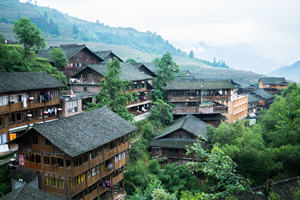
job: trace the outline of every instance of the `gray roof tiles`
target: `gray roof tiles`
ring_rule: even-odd
[[[51,76],[46,72],[11,72],[7,73],[0,73],[0,94],[12,92],[20,92],[33,90],[54,88],[65,87],[63,86],[65,85],[55,78]]]
[[[258,79],[261,80],[263,84],[268,85],[277,85],[284,84],[288,84],[288,83],[284,77],[265,77]]]
[[[275,97],[264,90],[260,88],[259,88],[255,90],[250,92],[250,94],[255,95],[253,96],[259,97],[266,100],[269,99],[271,99]]]
[[[119,61],[123,62],[123,60],[111,51],[110,50],[108,51],[95,51],[94,53],[98,56],[103,60],[105,61],[105,60],[110,57],[108,56],[112,54],[113,57],[116,57]]]
[[[47,193],[39,189],[33,187],[28,184],[25,184],[25,185],[15,190],[14,190],[3,197],[3,200],[62,200],[63,198]]]
[[[38,132],[46,138],[57,147],[71,157],[75,157],[110,142],[127,134],[128,134],[136,129],[132,124],[116,114],[109,109],[105,106],[92,111],[65,118],[54,121],[41,124],[37,124],[32,128]]]
[[[142,72],[141,72],[134,66],[129,63],[120,63],[122,72],[120,76],[121,79],[124,80],[134,81],[141,80],[147,80],[152,79],[154,78],[150,76]],[[107,68],[105,64],[90,64],[86,67],[90,68],[103,76],[104,76],[107,71]],[[87,68],[84,68],[73,76],[74,77],[75,77]]]
[[[174,123],[173,121],[172,125],[162,132],[157,136],[153,139],[156,140],[162,138],[172,133],[177,130],[182,129],[197,137],[202,137],[203,141],[207,139],[207,131],[206,131],[208,124],[197,118],[192,115],[188,115],[177,119]]]

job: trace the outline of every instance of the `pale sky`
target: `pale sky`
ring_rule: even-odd
[[[182,0],[95,0],[37,0],[38,5],[51,7],[75,17],[94,22],[98,19],[102,23],[112,26],[119,27],[131,27],[141,31],[148,31],[155,32],[167,40],[176,47],[188,52],[194,49],[196,57],[212,60],[214,56],[218,59],[223,59],[232,67],[264,73],[266,73],[284,65],[289,65],[300,59],[300,0]]]

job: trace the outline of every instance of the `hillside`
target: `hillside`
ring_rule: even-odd
[[[180,56],[186,56],[186,53],[178,49],[177,49],[166,40],[164,40],[161,36],[151,32],[140,32],[132,28],[112,27],[105,25],[102,23],[96,23],[90,22],[69,16],[56,10],[45,7],[41,7],[28,3],[21,3],[17,0],[0,0],[0,23],[13,24],[14,21],[21,17],[26,17],[31,19],[42,31],[49,41],[75,41],[82,41],[86,42],[88,41],[101,42],[107,44],[123,45],[146,52],[149,52],[158,54],[162,54],[168,51],[173,55]],[[13,35],[8,30],[5,34],[11,37]]]
[[[285,66],[281,67],[278,69],[270,73],[269,75],[275,76],[279,76],[287,78],[289,80],[295,81],[299,83],[300,81],[300,60],[289,66]]]

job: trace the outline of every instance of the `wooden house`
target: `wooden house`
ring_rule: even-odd
[[[35,125],[29,130],[15,140],[11,141],[19,145],[18,153],[19,163],[20,167],[28,168],[36,170],[39,175],[38,182],[39,189],[49,193],[69,199],[75,200],[79,199],[92,200],[97,198],[106,199],[115,199],[124,193],[124,167],[126,163],[126,153],[129,147],[129,139],[128,134],[136,129],[133,125],[116,114],[106,107],[103,107],[98,109],[69,117],[50,122]]]
[[[76,73],[82,69],[88,65],[86,64],[99,64],[104,61],[104,60],[94,53],[88,48],[84,45],[72,44],[67,44],[58,46],[59,47],[63,50],[69,62],[64,68],[65,69],[60,69],[66,74],[67,78],[69,78]],[[46,50],[44,50],[38,51],[38,56],[45,58],[51,63],[53,63],[53,61],[51,57],[51,50],[57,46],[53,46]]]
[[[138,68],[141,72],[143,72],[148,75],[153,77],[153,78],[157,77],[157,72],[154,65],[155,64],[148,64],[148,66],[145,65],[147,64],[139,63],[133,63],[131,64]],[[152,67],[149,67],[150,66]],[[154,70],[155,69],[155,72]]]
[[[249,94],[250,94],[259,99],[257,103],[257,107],[260,109],[269,108],[270,105],[272,104],[275,97],[269,93],[264,90],[260,88],[259,88],[255,90],[250,92]]]
[[[32,124],[33,124],[49,120],[57,119],[60,114],[60,88],[64,86],[62,83],[45,72],[13,72],[9,73],[0,73],[0,146],[0,152],[7,152],[9,147],[5,143],[16,138],[19,134],[21,132],[26,129]],[[12,147],[14,150],[16,147]]]
[[[259,100],[260,99],[255,96],[251,94],[248,94],[248,114],[253,113],[257,113],[257,109]]]
[[[288,87],[288,83],[289,84],[284,77],[262,77],[264,78],[260,78],[258,82],[259,84],[259,88],[261,88],[265,90],[267,92],[271,94],[275,94],[279,91],[277,90],[282,90]]]
[[[167,97],[167,101],[175,105],[173,112],[174,115],[182,115],[191,114],[195,115],[204,114],[221,114],[226,117],[228,122],[234,123],[236,120],[244,118],[247,116],[247,95],[237,95],[237,89],[230,80],[207,80],[189,79],[185,80],[181,79],[169,82],[168,81],[164,89],[166,92]]]
[[[191,146],[199,140],[203,142],[207,141],[207,128],[208,124],[195,117],[192,115],[188,115],[178,119],[171,124],[167,129],[162,132],[152,140],[150,147],[151,151],[151,155],[158,158],[161,162],[165,162],[170,163],[177,162],[183,164],[189,161],[195,160],[194,155],[186,155],[186,150],[187,146]]]
[[[128,63],[121,63],[121,73],[120,78],[125,81],[126,80],[132,82],[132,89],[127,92],[138,92],[138,99],[133,102],[128,102],[127,108],[128,108],[130,112],[134,113],[136,115],[141,114],[150,110],[151,104],[152,103],[150,99],[151,92],[152,88],[151,84],[153,77],[141,72],[132,65]],[[103,79],[106,72],[107,72],[107,67],[103,63],[99,65],[89,65],[85,68],[77,73],[72,77],[73,81],[70,83],[72,90],[75,94],[85,92],[91,93],[98,94],[101,89],[99,85],[101,79]]]

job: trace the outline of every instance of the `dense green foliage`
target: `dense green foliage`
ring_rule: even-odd
[[[51,57],[53,61],[54,66],[58,69],[62,71],[64,66],[66,66],[68,64],[68,60],[65,55],[64,51],[60,48],[53,48],[51,51]]]
[[[47,12],[43,12],[45,13],[43,15],[35,16],[31,18],[30,18],[33,23],[37,25],[37,27],[43,31],[43,32],[55,35],[60,35],[59,28],[58,30],[58,25],[55,23],[54,22],[52,18],[49,18]]]
[[[142,134],[141,138],[136,141],[132,146],[129,152],[125,176],[125,189],[128,195],[127,199],[154,199],[163,198],[172,200],[178,198],[182,190],[198,191],[200,180],[195,176],[192,173],[185,165],[167,164],[162,167],[156,159],[149,160],[150,156],[147,151],[147,148],[155,136],[157,131],[155,126],[150,122],[138,124],[138,128],[137,132],[141,132]],[[153,182],[155,182],[154,186],[151,186]]]
[[[24,49],[19,45],[12,45],[0,44],[0,72],[21,72],[42,71],[46,71],[52,76],[63,82],[66,86],[67,82],[67,81],[66,77],[63,72],[58,71],[57,69],[50,64],[49,63],[47,59],[37,57],[37,56],[34,52],[29,52],[28,56],[24,58],[23,59]]]
[[[35,24],[31,23],[32,22],[28,19],[26,18],[22,18],[19,20],[15,21],[13,29],[15,33],[15,37],[18,39],[19,43],[23,45],[24,49],[24,57],[29,55],[29,51],[32,50],[38,50],[45,47],[46,45],[44,39],[41,34],[40,30],[37,28]]]
[[[227,124],[223,123],[217,128],[209,133],[210,145],[217,145],[237,163],[238,167],[237,169],[239,173],[253,181],[253,185],[260,185],[265,182],[268,178],[281,179],[300,175],[299,164],[300,166],[300,158],[299,154],[300,150],[300,87],[293,83],[287,89],[283,91],[282,96],[276,96],[275,101],[268,110],[264,110],[260,115],[258,123],[248,127],[246,122],[238,122],[234,124]]]
[[[137,63],[136,60],[135,60],[131,58],[130,58],[126,60],[125,63],[129,63],[132,64]]]
[[[128,102],[132,100],[136,94],[125,92],[124,91],[129,88],[130,84],[128,81],[124,81],[120,79],[121,72],[121,68],[120,63],[115,57],[111,63],[110,61],[107,65],[107,71],[104,76],[104,79],[100,80],[101,91],[97,94],[96,99],[96,103],[88,103],[88,109],[91,110],[101,107],[105,105],[109,107],[113,111],[118,114],[122,117],[127,120],[132,120],[134,115],[130,113],[126,107]]]
[[[173,117],[172,112],[173,107],[167,103],[160,99],[157,100],[157,101],[153,103],[153,105],[151,109],[151,112],[150,119],[155,126],[159,128],[163,127],[169,124],[173,121]]]
[[[5,41],[4,35],[1,33],[0,34],[0,44],[3,44]]]
[[[11,171],[8,167],[7,165],[2,165],[4,166],[0,166],[0,198],[5,194],[6,194],[11,191],[11,182],[10,178],[11,179],[10,175]]]
[[[237,173],[236,168],[237,167],[233,160],[219,148],[215,145],[210,152],[204,151],[201,143],[196,143],[188,149],[188,153],[195,153],[199,161],[189,162],[187,165],[198,174],[202,174],[209,179],[210,185],[208,192],[197,193],[197,199],[202,200],[223,199],[226,197],[232,196],[236,194],[241,191],[245,191],[249,185],[249,181],[245,179]],[[187,192],[183,192],[183,196],[182,199],[190,199],[191,196],[195,196],[189,191]]]
[[[166,84],[166,82],[174,80],[175,76],[173,75],[179,71],[179,66],[174,62],[170,53],[166,53],[160,59],[158,58],[154,60],[156,69],[157,69],[157,77],[155,77],[153,87],[154,85],[154,90],[152,96],[153,101],[158,101],[156,100],[160,99],[164,100],[165,98],[164,91],[163,93],[163,88]]]

